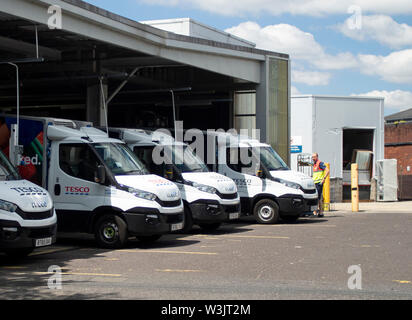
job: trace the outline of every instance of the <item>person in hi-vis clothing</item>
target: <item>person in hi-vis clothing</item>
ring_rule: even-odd
[[[313,213],[318,215],[318,217],[323,217],[323,199],[322,195],[323,189],[323,185],[326,179],[326,178],[329,174],[329,170],[325,164],[319,160],[319,158],[318,153],[313,153],[312,155],[313,171],[313,175],[312,177],[314,181],[318,194],[318,210],[314,211]]]

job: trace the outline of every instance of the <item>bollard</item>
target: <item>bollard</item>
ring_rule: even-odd
[[[357,163],[353,163],[352,165],[351,163],[351,192],[352,208],[352,212],[358,212],[359,210],[359,198],[358,179],[358,165]]]
[[[324,211],[330,211],[330,174],[326,177],[326,179],[323,188],[323,207]],[[325,163],[325,164],[329,171],[330,172],[330,165],[329,163]]]

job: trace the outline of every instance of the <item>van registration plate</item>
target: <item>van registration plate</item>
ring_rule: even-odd
[[[35,242],[35,247],[39,247],[51,245],[52,243],[52,237],[47,237],[49,238],[36,239]]]
[[[171,231],[175,231],[183,229],[183,222],[179,223],[173,224],[171,226]]]
[[[239,217],[239,212],[233,212],[235,213],[230,213],[229,215],[229,219],[231,220],[240,218]]]

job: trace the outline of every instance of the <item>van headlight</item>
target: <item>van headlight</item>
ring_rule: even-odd
[[[196,188],[200,191],[209,193],[214,194],[216,194],[217,190],[216,188],[209,186],[197,183],[196,182],[192,182],[191,185]]]
[[[157,197],[156,195],[150,192],[145,191],[129,187],[128,190],[128,192],[133,194],[135,196],[139,198],[145,199],[151,201],[155,201]]]
[[[281,179],[275,179],[275,181],[284,185],[287,187],[297,189],[301,189],[301,186],[299,184],[289,181]]]
[[[9,211],[7,212],[12,212],[12,213],[16,211],[17,209],[17,205],[14,205],[16,204],[4,200],[0,200],[0,210]]]

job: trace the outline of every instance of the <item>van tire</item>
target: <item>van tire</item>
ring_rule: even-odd
[[[280,218],[279,211],[279,207],[275,201],[268,199],[263,199],[258,201],[255,205],[253,210],[254,216],[257,222],[263,224],[273,224],[278,223]]]
[[[156,241],[161,238],[162,235],[151,235],[149,236],[137,236],[136,238],[141,242],[145,244],[150,244]]]
[[[116,215],[112,214],[105,214],[97,220],[95,227],[95,238],[99,245],[104,248],[111,249],[117,249],[122,247],[126,244],[128,237],[127,229],[127,225],[125,221],[120,217]]]

